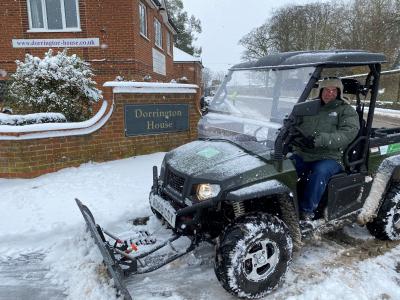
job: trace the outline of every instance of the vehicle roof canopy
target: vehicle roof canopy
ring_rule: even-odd
[[[327,51],[306,51],[286,52],[268,55],[256,61],[238,64],[232,67],[231,70],[267,68],[282,69],[286,69],[311,66],[340,67],[359,66],[386,62],[386,57],[381,53],[373,53],[362,50],[329,50]]]

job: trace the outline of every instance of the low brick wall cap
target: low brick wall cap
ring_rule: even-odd
[[[193,84],[169,83],[145,82],[138,82],[116,81],[112,81],[104,83],[103,87],[113,87],[113,94],[119,94],[123,93],[130,94],[196,94],[197,92],[198,86]]]
[[[105,82],[103,86],[106,87],[122,87],[143,88],[164,88],[168,89],[173,88],[194,89],[200,88],[198,86],[198,85],[193,84],[171,83],[148,82],[137,82],[117,81],[108,81],[110,82]]]

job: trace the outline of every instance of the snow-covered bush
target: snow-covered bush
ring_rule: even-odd
[[[3,113],[0,113],[0,125],[10,125],[17,126],[33,124],[48,123],[63,123],[67,121],[64,115],[60,113],[41,113],[21,115],[11,115]]]
[[[69,121],[80,121],[90,117],[92,104],[98,101],[102,98],[101,91],[96,88],[96,82],[92,80],[93,73],[88,64],[75,55],[69,56],[65,50],[54,55],[51,49],[45,55],[43,59],[27,54],[24,62],[16,61],[17,65],[16,73],[12,75],[12,83],[10,87],[10,92],[16,99],[18,105],[24,106],[28,106],[32,112],[58,112],[64,114]]]

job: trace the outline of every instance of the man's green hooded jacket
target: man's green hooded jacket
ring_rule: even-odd
[[[347,103],[340,99],[336,99],[322,106],[318,114],[313,116],[304,116],[300,122],[299,127],[306,135],[315,137],[315,148],[295,148],[295,153],[301,156],[306,162],[328,159],[334,159],[343,165],[343,152],[347,147],[356,137],[359,131],[359,120],[358,115],[354,109]]]

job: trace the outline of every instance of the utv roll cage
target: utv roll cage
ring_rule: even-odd
[[[378,93],[379,81],[381,69],[381,64],[386,62],[385,55],[378,53],[372,53],[360,50],[336,50],[334,51],[307,51],[289,52],[270,55],[262,58],[257,61],[239,64],[232,67],[225,80],[228,81],[233,71],[244,70],[271,69],[275,70],[282,69],[293,69],[313,66],[315,69],[297,103],[301,103],[306,101],[312,89],[316,87],[319,79],[321,79],[322,69],[333,68],[364,66],[369,66],[369,72],[363,85],[358,80],[349,78],[343,78],[344,93],[356,95],[356,110],[359,116],[360,124],[360,130],[358,135],[355,139],[344,152],[344,160],[346,171],[351,172],[367,172],[367,158],[372,128],[373,116]],[[284,125],[281,129],[275,141],[274,159],[281,162],[289,150],[288,139],[290,124],[291,126],[295,120],[293,111],[284,121]],[[366,122],[364,119],[364,106],[361,102],[361,96],[362,94],[365,98],[370,91],[370,101],[368,114]],[[278,91],[281,87],[277,85],[273,94],[277,95]],[[278,97],[274,95],[273,103],[277,101]],[[220,89],[217,94],[221,93]]]

